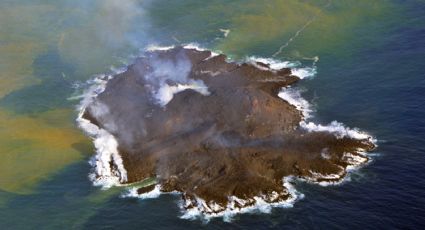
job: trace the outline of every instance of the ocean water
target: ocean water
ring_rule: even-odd
[[[361,0],[321,1],[273,0],[261,1],[247,0],[225,1],[171,0],[143,1],[134,0],[56,1],[2,0],[0,7],[0,229],[246,229],[347,229],[421,229],[425,224],[425,86],[425,2],[421,0],[400,1],[396,0]],[[269,213],[252,213],[237,215],[228,223],[219,218],[208,221],[180,219],[179,196],[163,195],[156,199],[121,198],[124,188],[101,189],[92,185],[88,178],[90,167],[87,161],[94,152],[91,141],[76,126],[78,97],[87,86],[86,82],[97,74],[108,73],[126,65],[148,45],[176,45],[192,42],[214,50],[219,50],[238,61],[249,55],[295,62],[299,62],[304,66],[316,68],[317,74],[311,79],[305,79],[297,85],[314,108],[313,119],[321,124],[337,120],[351,127],[359,127],[377,137],[379,146],[374,154],[372,163],[351,174],[349,180],[341,185],[325,187],[297,182],[296,187],[305,196],[290,208],[275,208]]]

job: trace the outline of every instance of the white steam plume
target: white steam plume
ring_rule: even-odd
[[[175,59],[161,59],[155,56],[153,56],[149,64],[151,65],[152,69],[148,74],[141,74],[147,83],[146,87],[151,88],[154,98],[159,105],[164,106],[170,102],[175,94],[183,91],[187,89],[191,89],[206,96],[210,94],[207,87],[202,80],[196,80],[189,78],[192,66],[190,60],[186,56],[184,52],[180,52]]]

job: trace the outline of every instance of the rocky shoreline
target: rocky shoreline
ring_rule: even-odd
[[[305,122],[305,116],[297,105],[278,97],[280,90],[295,84],[300,78],[293,75],[290,68],[274,68],[268,63],[256,61],[238,63],[229,61],[225,55],[187,47],[176,47],[168,49],[149,50],[125,71],[107,79],[100,79],[101,87],[92,90],[92,95],[83,104],[78,120],[81,127],[93,138],[97,152],[92,161],[93,168],[92,181],[107,181],[118,184],[134,183],[150,177],[156,177],[159,184],[139,189],[138,194],[148,193],[159,188],[163,192],[178,192],[182,194],[182,208],[190,212],[219,217],[226,212],[239,212],[263,204],[288,205],[298,198],[288,178],[298,178],[315,183],[337,183],[343,180],[349,168],[361,166],[370,160],[366,153],[377,147],[371,137],[359,131],[346,128],[338,123],[331,126],[322,126]]]

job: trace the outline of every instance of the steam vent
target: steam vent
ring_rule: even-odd
[[[365,133],[344,127],[341,123],[334,122],[329,125],[318,125],[308,121],[302,109],[291,101],[279,96],[301,79],[288,68],[274,68],[265,62],[251,61],[239,63],[229,61],[225,55],[192,48],[178,47],[173,48],[147,51],[123,72],[114,76],[98,79],[99,85],[90,99],[85,101],[79,119],[80,125],[93,138],[97,153],[92,159],[93,169],[92,179],[96,183],[127,184],[155,178],[156,184],[138,189],[136,193],[142,195],[158,190],[162,192],[180,192],[182,210],[213,216],[220,216],[227,212],[237,212],[264,204],[275,205],[291,203],[298,197],[292,186],[291,177],[313,183],[339,183],[346,176],[347,170],[368,163],[367,152],[376,148],[373,139]]]

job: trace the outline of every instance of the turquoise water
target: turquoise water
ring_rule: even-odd
[[[193,0],[123,1],[62,1],[1,1],[0,7],[0,144],[0,229],[96,229],[225,228],[302,228],[418,228],[425,223],[425,182],[424,163],[425,111],[424,107],[425,85],[425,1],[297,1],[293,0],[243,1],[197,1]],[[112,72],[111,68],[123,67],[148,44],[166,45],[195,42],[204,47],[222,51],[235,59],[252,56],[274,57],[281,60],[301,61],[305,66],[312,66],[314,57],[318,57],[316,78],[302,82],[297,86],[304,89],[304,95],[316,108],[314,120],[323,123],[338,120],[349,126],[366,130],[379,139],[379,147],[372,163],[352,175],[350,182],[339,186],[323,187],[299,183],[296,188],[306,196],[289,209],[273,209],[271,214],[252,213],[236,216],[230,224],[214,218],[208,223],[198,220],[182,220],[177,206],[178,196],[164,195],[157,199],[141,200],[119,197],[125,188],[114,188],[106,191],[92,186],[87,177],[90,168],[87,161],[94,151],[90,141],[75,125],[77,97],[86,86],[85,82],[95,74]],[[222,30],[230,30],[227,38]]]

